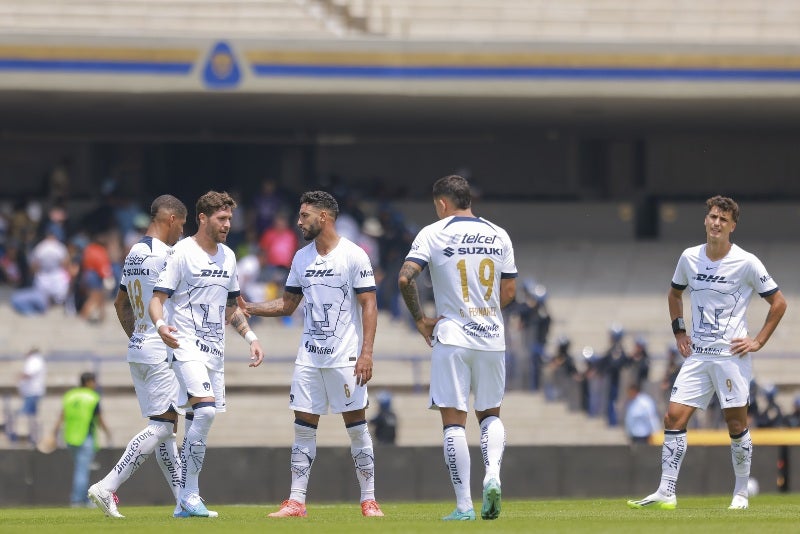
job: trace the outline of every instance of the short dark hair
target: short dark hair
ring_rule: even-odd
[[[80,384],[83,388],[87,386],[89,382],[96,382],[96,375],[92,372],[85,372],[80,375]]]
[[[209,217],[218,211],[227,208],[233,209],[237,207],[236,201],[226,192],[218,192],[213,190],[204,194],[197,200],[196,207],[196,221],[199,225],[199,216],[201,213]]]
[[[724,197],[720,195],[717,195],[710,198],[706,201],[707,213],[709,213],[713,207],[717,207],[721,212],[730,212],[733,222],[738,222],[739,214],[739,206],[734,200],[728,197]]]
[[[331,215],[334,220],[338,218],[339,210],[338,202],[336,200],[332,195],[324,191],[318,191],[309,191],[302,194],[300,198],[300,204],[309,204],[321,210],[327,211]]]
[[[433,186],[433,198],[446,197],[453,201],[456,209],[467,209],[471,207],[472,200],[470,187],[468,181],[464,178],[458,175],[449,175],[437,180]]]
[[[187,209],[184,203],[173,195],[165,194],[154,199],[150,208],[150,219],[154,221],[158,213],[162,210],[183,218],[187,217]]]

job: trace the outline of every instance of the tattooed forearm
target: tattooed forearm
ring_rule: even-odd
[[[129,339],[133,334],[135,323],[134,313],[129,301],[126,300],[124,304],[118,308],[118,318],[123,329],[128,337]]]
[[[230,325],[243,337],[250,329],[249,325],[243,313],[238,309],[236,309],[231,316],[230,321]]]
[[[285,292],[283,297],[269,301],[260,303],[247,303],[247,312],[256,316],[272,317],[287,316],[292,314],[299,304],[302,298],[302,294]]]
[[[415,279],[419,275],[420,271],[407,263],[402,266],[399,275],[399,284],[400,290],[406,305],[414,320],[417,321],[423,318],[424,316],[419,300],[417,285]]]

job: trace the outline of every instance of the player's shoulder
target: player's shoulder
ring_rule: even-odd
[[[706,244],[700,244],[698,245],[691,246],[684,249],[681,255],[685,257],[694,259],[695,258],[699,258],[701,254],[704,254]]]

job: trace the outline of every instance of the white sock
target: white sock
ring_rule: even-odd
[[[504,450],[506,436],[504,426],[499,417],[493,416],[488,416],[482,420],[480,424],[481,432],[481,448],[485,469],[484,485],[492,478],[496,479],[500,484],[500,471]]]
[[[361,496],[360,501],[371,500],[375,499],[374,477],[375,473],[373,444],[366,420],[356,423],[346,427],[351,441],[351,453],[356,470],[356,474],[361,490]]]
[[[178,453],[175,434],[174,433],[158,444],[158,450],[156,451],[158,464],[178,504],[180,492],[182,472],[179,453]]]
[[[102,487],[111,492],[116,492],[119,488],[144,462],[156,448],[160,442],[172,434],[173,422],[150,420],[147,427],[141,431],[129,441],[124,452],[112,470],[102,480]]]
[[[458,511],[466,511],[473,508],[470,490],[470,456],[466,438],[465,427],[458,425],[444,427],[444,442],[443,446],[445,462],[450,475],[452,485],[456,494],[457,507]]]
[[[745,429],[742,433],[737,436],[731,436],[731,447],[732,461],[735,478],[735,482],[734,495],[740,495],[744,497],[748,497],[748,482],[750,475],[753,447],[749,429]]]
[[[660,485],[658,491],[661,494],[668,497],[676,494],[676,486],[681,465],[687,449],[686,434],[686,430],[665,430],[662,448],[662,472]]]
[[[216,409],[213,402],[200,403],[194,407],[194,421],[186,433],[181,458],[181,463],[185,469],[185,480],[181,495],[181,499],[193,494],[199,494],[199,474],[202,469],[206,450],[207,437],[216,414]]]
[[[291,453],[291,473],[292,477],[290,494],[289,498],[301,503],[305,503],[308,484],[310,477],[311,468],[316,455],[316,439],[317,427],[306,423],[300,423],[296,420],[294,425],[295,435],[295,439]]]
[[[183,453],[186,449],[187,442],[186,438],[189,433],[193,423],[194,415],[193,411],[188,411],[185,415],[184,435],[179,453],[180,471],[180,484],[178,500],[180,501],[180,496],[185,485],[186,481],[186,465],[184,461]],[[180,511],[180,505],[178,501],[176,506],[176,511]]]

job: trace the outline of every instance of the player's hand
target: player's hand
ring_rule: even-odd
[[[428,346],[432,347],[433,335],[433,331],[435,326],[444,316],[440,316],[436,318],[423,317],[415,322],[416,327],[418,331],[423,337],[428,345]]]
[[[173,336],[173,332],[177,332],[177,327],[170,325],[163,325],[157,330],[163,342],[169,347],[174,349],[179,347],[179,343],[177,337]]]
[[[733,338],[731,344],[731,352],[736,355],[743,357],[748,353],[758,351],[763,345],[755,339],[752,339],[748,337],[743,338]]]
[[[371,356],[367,356],[362,353],[357,360],[354,371],[354,375],[356,378],[356,384],[360,386],[366,385],[373,376],[373,360]]]
[[[236,299],[237,305],[242,314],[247,318],[251,318],[251,314],[247,311],[247,303],[243,296],[240,294]]]
[[[680,332],[675,336],[676,342],[676,346],[680,354],[685,358],[689,357],[692,354],[691,339],[685,332]]]
[[[264,357],[264,353],[262,348],[258,340],[256,338],[250,345],[251,362],[249,363],[249,367],[258,367],[262,362]]]

